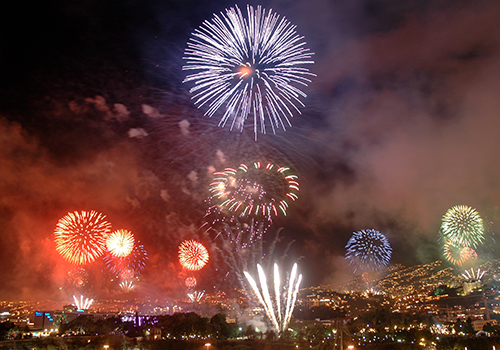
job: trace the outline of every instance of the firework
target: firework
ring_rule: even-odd
[[[224,127],[230,120],[230,127],[242,130],[249,115],[253,115],[253,127],[256,139],[258,131],[266,133],[266,125],[271,126],[273,133],[281,127],[284,131],[287,126],[291,126],[289,118],[293,116],[293,111],[300,113],[299,107],[304,107],[301,99],[307,96],[300,88],[307,85],[313,75],[306,66],[313,63],[311,51],[304,47],[305,43],[295,31],[295,27],[271,10],[267,11],[258,6],[256,10],[248,4],[246,19],[238,7],[226,9],[226,14],[215,15],[211,22],[205,21],[198,30],[194,31],[185,51],[186,64],[182,70],[195,72],[188,74],[184,81],[195,85],[190,90],[198,107],[208,106],[205,115],[212,117],[222,106],[226,107],[218,126]]]
[[[186,269],[186,270],[195,271],[202,269],[207,263],[209,259],[209,255],[208,251],[203,244],[194,240],[187,240],[182,242],[179,246],[179,261],[182,267]]]
[[[475,248],[484,242],[484,230],[483,221],[477,210],[465,205],[458,205],[449,209],[443,217],[441,228],[441,232],[444,238],[448,241],[452,241],[458,244],[466,246],[466,247]]]
[[[119,285],[119,286],[121,289],[123,291],[127,293],[131,292],[134,287],[135,287],[132,281],[122,281]]]
[[[83,295],[81,295],[79,300],[77,299],[75,295],[73,295],[73,298],[75,303],[75,307],[79,310],[85,310],[89,309],[93,302],[93,299],[84,298]]]
[[[359,268],[363,270],[369,269],[374,271],[389,264],[392,253],[392,249],[390,243],[384,235],[378,231],[373,229],[368,229],[355,232],[353,234],[346,246],[347,251],[345,257],[356,270]]]
[[[478,259],[478,255],[476,251],[473,249],[469,247],[464,247],[461,252],[461,256],[465,261],[472,260],[476,260]]]
[[[486,272],[487,271],[480,271],[482,270],[478,268],[475,272],[473,268],[471,268],[470,271],[470,273],[467,269],[463,275],[462,273],[462,277],[471,282],[476,281],[481,281],[482,278]]]
[[[238,169],[228,168],[221,172],[215,172],[215,177],[210,186],[210,190],[213,199],[217,201],[218,206],[240,217],[263,217],[270,221],[280,213],[286,215],[290,202],[297,200],[299,189],[298,176],[291,173],[289,168],[269,163],[256,162],[251,165],[241,164]]]
[[[84,265],[92,262],[104,253],[106,240],[110,232],[111,225],[105,219],[105,215],[93,211],[89,212],[84,211],[80,212],[69,213],[58,221],[54,233],[56,249],[63,258],[72,263],[78,265]]]
[[[226,288],[243,290],[247,285],[246,279],[244,275],[244,271],[256,266],[257,264],[268,265],[275,261],[282,263],[287,255],[290,248],[295,241],[286,239],[281,233],[284,228],[280,228],[267,234],[265,238],[256,241],[252,244],[246,245],[244,240],[235,243],[236,237],[241,233],[236,229],[224,223],[221,231],[217,233],[216,239],[212,248],[219,266],[219,271],[225,272],[223,276],[221,273],[222,280],[217,281]]]
[[[257,264],[257,268],[261,287],[260,291],[255,280],[248,272],[243,271],[255,295],[260,303],[263,307],[270,322],[278,333],[285,331],[288,327],[295,304],[300,284],[302,277],[301,273],[297,278],[297,263],[293,266],[286,290],[281,287],[278,264],[274,264],[274,301],[271,297],[267,283],[266,275],[260,264]]]
[[[203,297],[205,294],[205,292],[204,291],[200,292],[199,291],[195,291],[192,293],[188,293],[187,295],[190,301],[193,302],[200,302]]]
[[[225,216],[218,206],[213,206],[208,209],[205,219],[211,218],[212,220],[203,224],[201,228],[206,232],[212,231],[216,233],[214,239],[215,240],[220,237],[226,242],[230,243],[235,251],[238,251],[242,249],[250,248],[256,240],[260,240],[270,227],[271,226],[271,222],[267,220],[259,220],[256,218],[249,217],[245,218],[240,218],[233,216]]]
[[[87,285],[89,281],[89,275],[85,268],[78,266],[77,268],[70,270],[67,274],[67,282],[71,285],[77,288],[79,288],[83,287]]]
[[[118,276],[123,279],[129,279],[135,276],[139,275],[144,268],[148,259],[147,253],[144,247],[140,242],[141,241],[136,241],[132,250],[131,253],[124,257],[119,257],[112,255],[109,251],[104,257],[104,261],[111,274]]]
[[[458,243],[452,240],[449,240],[445,242],[443,249],[443,254],[446,259],[451,263],[459,266],[463,265],[466,261],[474,256],[470,251],[471,248],[466,247],[464,243]],[[477,258],[477,253],[476,256]]]
[[[189,288],[193,288],[197,285],[197,281],[195,277],[187,277],[185,281],[186,288],[187,287]]]
[[[117,230],[110,234],[106,241],[107,250],[114,256],[122,258],[128,256],[132,252],[134,245],[134,235],[130,231],[121,229],[123,230]]]
[[[272,224],[273,218],[279,215],[286,215],[290,203],[298,199],[299,185],[298,176],[291,173],[289,168],[269,163],[256,162],[250,165],[242,164],[236,169],[227,167],[224,171],[216,172],[210,187],[211,196],[208,200],[209,204],[205,217],[206,222],[201,226],[207,232],[214,229],[218,235],[226,231],[227,226],[231,227],[231,231],[238,234],[227,238],[233,243],[242,248],[250,247],[255,240],[262,238]]]

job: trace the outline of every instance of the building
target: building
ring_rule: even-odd
[[[483,330],[483,327],[487,324],[493,325],[497,325],[497,321],[493,319],[488,320],[480,319],[476,319],[478,320],[473,320],[472,323],[473,330],[476,332]]]

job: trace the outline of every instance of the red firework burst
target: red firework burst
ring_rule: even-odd
[[[202,269],[207,263],[209,259],[209,255],[208,251],[204,245],[194,240],[186,240],[181,243],[179,247],[179,261],[182,267],[188,270],[192,271],[196,271]]]
[[[186,277],[185,283],[186,287],[190,288],[194,288],[197,284],[197,281],[195,277],[188,277],[187,279]]]
[[[100,213],[93,211],[88,212],[82,211],[80,212],[69,213],[58,221],[54,233],[56,249],[61,255],[65,259],[71,263],[78,265],[84,265],[92,262],[103,254],[106,248],[105,244],[110,232],[111,224],[105,220],[106,216]]]

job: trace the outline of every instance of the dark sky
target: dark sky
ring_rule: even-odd
[[[258,3],[279,13],[295,25],[314,54],[315,64],[309,69],[317,75],[305,90],[308,95],[301,115],[294,116],[291,130],[253,139],[253,131],[234,132],[216,127],[217,119],[208,119],[192,104],[187,86],[183,85],[182,56],[191,32],[205,20],[236,3],[223,1],[64,1],[16,6],[5,11],[0,32],[0,229],[0,296],[7,298],[36,298],[59,297],[68,268],[54,250],[53,231],[59,218],[74,210],[96,210],[106,214],[114,229],[129,228],[146,247],[150,258],[140,280],[140,292],[149,295],[177,295],[185,277],[176,260],[177,246],[185,238],[200,238],[210,249],[213,257],[205,272],[198,273],[200,284],[224,286],[220,276],[230,270],[218,245],[200,233],[212,171],[260,159],[290,165],[301,179],[301,197],[290,209],[289,216],[275,221],[270,237],[282,227],[276,253],[287,269],[297,260],[306,286],[339,280],[345,274],[344,248],[352,232],[371,227],[384,233],[394,248],[392,263],[413,264],[430,262],[441,258],[437,238],[442,215],[454,204],[474,206],[489,224],[489,234],[498,230],[500,217],[500,138],[498,132],[500,125],[500,2],[492,0],[467,1],[427,0],[313,0],[265,1]],[[490,258],[500,258],[493,245]],[[243,9],[247,3],[236,2]]]

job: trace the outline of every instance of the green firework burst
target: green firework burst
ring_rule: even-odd
[[[483,221],[477,210],[465,205],[456,205],[448,210],[443,217],[441,228],[441,232],[447,241],[453,241],[454,243],[468,247],[475,248],[484,242],[485,239],[484,234],[484,228]]]

